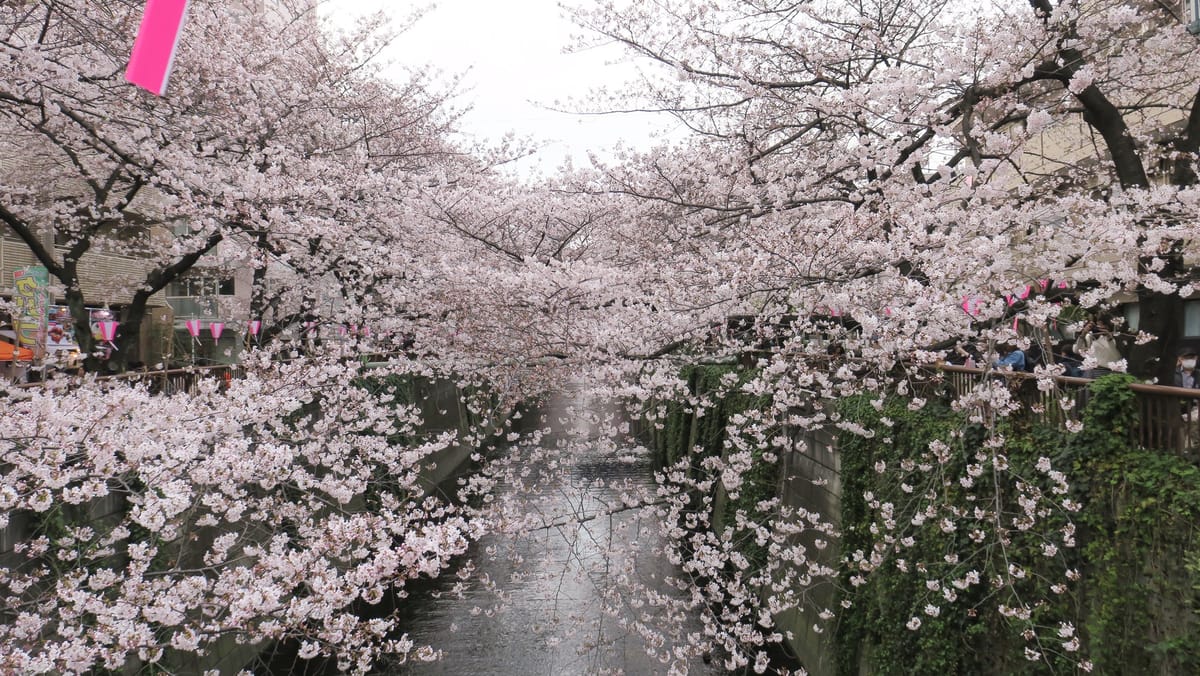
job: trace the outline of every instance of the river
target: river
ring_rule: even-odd
[[[639,603],[646,593],[672,596],[663,579],[675,572],[657,550],[662,543],[653,507],[631,506],[629,497],[653,485],[650,459],[592,441],[574,444],[570,452],[541,454],[530,448],[513,448],[511,480],[497,485],[496,499],[506,512],[548,526],[511,534],[491,534],[475,544],[467,557],[474,571],[465,582],[448,571],[405,601],[405,630],[417,645],[430,645],[443,653],[440,661],[389,666],[383,673],[422,675],[446,674],[465,675],[667,674],[673,661],[677,673],[719,673],[699,657],[669,652],[686,644],[685,633],[701,631],[699,622],[676,615],[674,622],[664,622],[661,609]],[[636,629],[638,619],[651,632],[650,647]]]

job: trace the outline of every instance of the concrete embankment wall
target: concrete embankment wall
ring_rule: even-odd
[[[751,472],[751,483],[755,476],[764,477],[765,484],[749,490],[756,491],[755,499],[779,497],[785,505],[818,514],[823,521],[840,528],[842,484],[840,455],[837,450],[836,435],[828,431],[811,432],[792,428],[781,431],[790,439],[789,450],[780,454],[777,471]],[[726,454],[725,427],[731,417],[752,408],[765,405],[765,400],[739,393],[719,397],[716,406],[697,416],[694,410],[678,402],[658,402],[667,415],[660,425],[639,425],[644,437],[661,462],[671,464],[695,453],[709,456]],[[802,590],[807,599],[805,611],[789,610],[775,615],[779,630],[785,634],[788,650],[812,676],[831,676],[836,673],[833,624],[818,619],[818,612],[825,608],[838,610],[837,593],[831,580],[816,580],[810,588]],[[796,535],[798,543],[806,546],[807,555],[836,570],[841,549],[837,540],[813,529]],[[738,367],[715,365],[691,369],[686,375],[693,394],[700,395],[714,391],[717,383],[724,375],[742,372]],[[712,520],[714,530],[721,532],[727,525],[729,500],[718,481],[714,496]],[[826,540],[822,548],[815,545],[818,538]]]
[[[840,456],[836,448],[836,437],[828,431],[798,433],[792,451],[782,455],[778,488],[780,500],[787,506],[817,513],[840,528],[842,485]],[[812,609],[837,609],[836,589],[826,581],[807,590],[810,611],[803,613],[795,609],[779,614],[775,618],[791,652],[798,658],[811,676],[832,676],[837,672],[834,661],[833,628],[830,623],[821,623]],[[836,568],[841,549],[836,539],[822,550],[814,546],[815,535],[801,538],[811,556],[815,557],[821,564]],[[818,633],[813,626],[819,626],[822,630]]]

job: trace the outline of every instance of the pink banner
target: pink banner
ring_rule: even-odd
[[[184,23],[188,0],[147,0],[141,24],[133,46],[125,77],[128,81],[160,96],[164,94],[173,64],[175,54]]]

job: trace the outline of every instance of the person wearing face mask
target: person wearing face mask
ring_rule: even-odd
[[[1180,350],[1178,355],[1177,364],[1174,376],[1174,385],[1178,387],[1191,388],[1195,388],[1200,387],[1196,374],[1197,358],[1197,351],[1193,348],[1189,348],[1185,347]]]

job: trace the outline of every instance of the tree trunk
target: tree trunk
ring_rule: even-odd
[[[1142,345],[1133,344],[1129,351],[1129,372],[1139,379],[1152,380],[1161,385],[1172,385],[1175,367],[1175,355],[1181,335],[1181,329],[1184,300],[1177,294],[1165,295],[1140,287],[1138,293],[1139,319],[1139,330],[1153,335],[1157,338]]]

